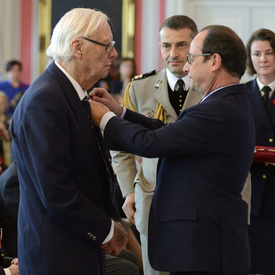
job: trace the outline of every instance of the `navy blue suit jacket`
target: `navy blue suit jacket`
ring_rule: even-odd
[[[109,233],[111,225],[110,216],[118,216],[110,201],[110,187],[106,175],[106,169],[87,115],[77,93],[68,79],[53,62],[47,70],[40,75],[23,96],[14,114],[11,124],[11,131],[15,156],[18,168],[18,173],[20,188],[20,198],[18,224],[18,251],[20,274],[65,274],[103,274],[104,260],[100,246]]]
[[[254,125],[249,102],[243,85],[236,85],[223,88],[211,95],[202,103],[189,108],[180,114],[176,122],[168,125],[127,110],[124,121],[114,116],[107,124],[105,130],[105,136],[111,142],[125,150],[146,157],[161,157],[158,167],[157,184],[151,207],[149,222],[149,259],[154,269],[168,271],[206,271],[231,273],[248,271],[250,263],[249,244],[247,229],[247,204],[242,200],[240,195],[251,165],[254,145]],[[126,120],[140,124],[131,123]]]
[[[264,163],[253,163],[251,170],[252,189],[251,208],[251,215],[256,216],[275,217],[275,167],[272,165],[267,165]],[[256,132],[256,145],[270,146],[275,147],[275,94],[272,95],[266,106],[264,106],[259,90],[256,79],[255,79],[245,84],[248,94],[252,109]]]

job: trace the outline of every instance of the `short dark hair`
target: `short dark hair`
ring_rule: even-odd
[[[203,43],[202,49],[202,53],[210,53],[214,54],[216,53],[220,55],[222,59],[222,64],[229,74],[239,77],[239,79],[242,77],[246,69],[246,50],[244,45],[242,41],[238,35],[234,31],[228,27],[221,25],[211,25],[202,29],[201,31],[207,30],[208,32]],[[210,56],[205,56],[205,60],[209,60]]]
[[[159,31],[161,31],[163,27],[168,27],[166,28],[177,30],[185,28],[189,29],[192,31],[191,35],[192,39],[197,35],[198,31],[197,27],[194,21],[190,18],[184,15],[175,15],[166,19],[162,24],[159,29]]]
[[[21,72],[22,68],[22,65],[20,61],[16,60],[13,60],[9,61],[6,65],[6,71],[9,72],[12,68],[13,66],[18,65]]]
[[[274,54],[275,52],[275,33],[272,31],[268,29],[261,28],[261,29],[254,31],[248,41],[246,46],[247,54],[247,70],[248,74],[252,76],[252,75],[256,74],[255,68],[254,67],[252,63],[251,56],[251,46],[254,41],[269,41],[273,51]]]

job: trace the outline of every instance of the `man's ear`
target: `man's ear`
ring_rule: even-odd
[[[80,58],[82,57],[82,53],[83,49],[81,40],[78,38],[76,38],[72,40],[71,43],[71,49],[76,57]]]
[[[212,55],[212,69],[213,71],[219,69],[221,67],[222,63],[222,59],[220,55],[216,53]]]

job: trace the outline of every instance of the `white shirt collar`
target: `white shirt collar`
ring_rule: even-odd
[[[87,96],[87,91],[83,91],[83,90],[79,84],[78,84],[74,78],[70,76],[66,70],[55,60],[55,63],[58,68],[65,74],[72,84],[76,91],[81,101],[82,101],[85,96]]]
[[[169,85],[172,91],[174,91],[174,89],[175,85],[178,80],[178,77],[177,77],[173,74],[166,68],[166,74],[168,82]],[[188,90],[190,87],[190,79],[188,75],[188,74],[181,79],[183,80],[185,84],[185,88],[183,89]]]
[[[271,91],[274,91],[275,87],[275,80],[269,84],[267,85],[262,84],[258,78],[258,76],[256,79],[259,89],[260,92],[264,86],[269,86],[271,89]]]

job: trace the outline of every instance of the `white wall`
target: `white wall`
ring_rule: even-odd
[[[5,78],[5,66],[7,62],[11,59],[18,59],[20,56],[20,10],[21,0],[0,0],[0,80]]]

